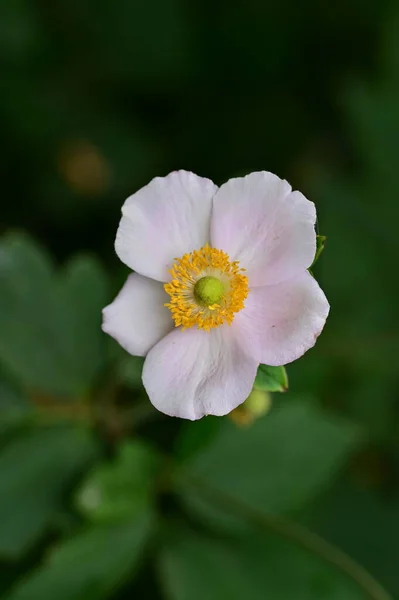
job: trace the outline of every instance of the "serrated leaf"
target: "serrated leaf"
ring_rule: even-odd
[[[58,281],[53,266],[46,254],[35,242],[21,234],[11,234],[2,238],[0,245],[0,285],[2,291],[0,297],[0,362],[28,389],[56,395],[78,396],[86,392],[91,385],[93,376],[102,364],[105,356],[102,346],[104,342],[100,330],[101,308],[105,303],[106,276],[94,260],[85,258],[76,259],[62,273]]]
[[[286,370],[284,366],[276,367],[261,364],[259,366],[254,385],[254,387],[270,392],[285,392],[288,388],[288,378]]]
[[[68,361],[68,365],[75,382],[76,389],[81,389],[83,393],[104,364],[106,359],[104,336],[101,330],[101,311],[107,302],[107,276],[98,261],[91,256],[74,256],[59,274],[58,289],[61,319],[60,324],[62,331],[62,342]]]
[[[326,488],[360,441],[359,432],[352,424],[324,413],[307,402],[290,400],[273,408],[270,414],[260,419],[249,428],[241,429],[226,421],[220,432],[207,447],[186,461],[176,477],[176,485],[185,503],[193,510],[207,519],[225,520],[224,509],[214,503],[214,493],[226,495],[248,506],[273,513],[283,513],[301,509],[321,491]]]
[[[54,517],[62,506],[64,496],[75,476],[87,468],[98,452],[97,443],[90,433],[82,429],[66,427],[55,427],[48,429],[36,429],[26,432],[19,438],[13,440],[0,452],[0,555],[15,559],[27,552],[34,542],[44,534]]]
[[[57,309],[52,287],[53,277],[53,266],[44,251],[25,236],[18,234],[11,234],[1,239],[0,250],[0,361],[26,386],[34,388],[43,387],[50,391],[60,391],[60,383],[66,380],[67,372],[62,354],[56,325],[57,321]],[[65,386],[61,386],[62,392]]]
[[[140,513],[152,503],[154,498],[156,477],[159,469],[159,457],[153,448],[139,441],[130,442],[126,441],[120,446],[117,457],[111,462],[100,464],[90,473],[87,479],[77,494],[77,504],[81,511],[92,520],[98,522],[113,522],[128,518]]]
[[[167,532],[167,540],[160,550],[159,568],[166,595],[169,600],[218,600],[222,599],[237,600],[262,600],[269,598],[276,600],[367,600],[368,596],[361,588],[344,573],[317,556],[295,545],[268,532],[253,532],[249,535],[219,539],[181,529]]]
[[[104,600],[110,597],[125,580],[133,577],[138,567],[142,553],[151,531],[152,522],[149,516],[143,514],[141,518],[113,525],[91,528],[67,541],[54,550],[46,564],[31,575],[8,596],[8,600],[41,600],[55,598],[59,600]]]

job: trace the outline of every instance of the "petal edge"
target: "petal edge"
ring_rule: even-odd
[[[152,403],[157,409],[166,414],[191,420],[195,420],[209,414],[220,416],[229,413],[249,396],[255,379],[258,363],[244,353],[234,338],[231,329],[226,325],[207,332],[193,328],[185,330],[176,329],[159,342],[149,353],[145,361],[143,371],[143,382]]]
[[[174,259],[203,246],[209,241],[209,231],[213,197],[218,188],[212,181],[186,171],[175,171],[164,177],[157,177],[126,200],[122,208],[122,216],[116,236],[115,249],[120,259],[133,270],[143,275],[163,282],[168,281],[170,277],[168,270],[172,266]]]
[[[170,312],[164,305],[169,298],[163,288],[163,284],[137,274],[130,274],[121,290],[113,302],[103,309],[103,322],[102,327],[103,331],[115,339],[129,353],[136,356],[145,356],[153,346],[173,329],[174,325]]]
[[[255,172],[245,177],[232,179],[221,186],[215,196],[211,224],[211,236],[212,244],[228,253],[232,260],[238,260],[241,267],[245,268],[251,286],[269,285],[290,279],[310,266],[314,258],[316,247],[316,236],[314,227],[316,219],[316,212],[314,204],[308,200],[299,192],[291,190],[291,186],[284,180],[269,172]]]
[[[255,288],[249,293],[245,307],[236,317],[233,324],[235,333],[240,344],[248,354],[261,363],[273,366],[280,366],[292,362],[301,356],[314,345],[325,324],[329,311],[329,304],[317,281],[306,271],[300,276],[292,280],[275,285]]]

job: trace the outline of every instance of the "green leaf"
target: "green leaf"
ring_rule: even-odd
[[[225,539],[219,539],[180,529],[168,533],[167,540],[160,552],[159,567],[163,585],[168,599],[173,600],[218,600],[222,599],[237,600],[263,600],[267,598],[274,600],[367,600],[368,596],[346,575],[327,563],[318,556],[310,554],[305,550],[266,532],[262,539],[258,533],[252,532],[252,536],[242,536]]]
[[[210,443],[217,435],[223,425],[222,421],[219,417],[207,416],[196,421],[185,421],[182,425],[182,429],[177,441],[175,452],[178,459],[183,461],[196,454]]]
[[[0,369],[0,438],[2,442],[5,435],[13,432],[21,425],[28,421],[32,414],[31,406],[30,405],[22,392],[12,379],[6,375],[2,369]]]
[[[77,396],[85,393],[92,382],[93,377],[102,364],[105,356],[102,346],[105,342],[100,330],[101,308],[105,303],[106,277],[94,260],[81,258],[74,261],[61,274],[61,281],[57,280],[52,264],[46,254],[29,238],[20,234],[10,234],[2,239],[0,245],[0,285],[2,291],[0,297],[0,361],[25,387],[58,395]]]
[[[312,264],[310,268],[308,269],[313,269],[314,265],[315,265],[324,249],[327,238],[326,236],[318,235],[316,237],[316,251],[314,259]]]
[[[9,595],[8,600],[42,600],[46,599],[69,600],[100,600],[109,598],[124,581],[133,577],[137,571],[142,553],[151,531],[151,521],[148,515],[142,515],[141,519],[136,519],[119,524],[92,528],[76,536],[54,550],[46,564],[32,575]]]
[[[205,448],[195,456],[188,459],[177,473],[176,482],[179,491],[187,505],[207,519],[226,520],[223,509],[215,504],[215,494],[229,497],[250,507],[275,513],[282,513],[301,509],[330,483],[359,441],[358,430],[351,424],[324,413],[309,403],[291,400],[273,408],[270,414],[260,419],[252,427],[240,429],[226,421],[218,436]]]
[[[65,493],[76,477],[85,469],[98,453],[97,445],[91,434],[83,429],[64,427],[57,427],[49,429],[36,429],[24,433],[23,437],[11,441],[0,454],[0,554],[14,559],[27,552],[35,541],[43,535],[62,506]]]
[[[60,279],[58,288],[60,308],[60,325],[62,329],[62,342],[70,371],[76,383],[76,389],[84,391],[89,386],[104,364],[106,359],[104,336],[101,330],[101,312],[107,302],[107,277],[97,260],[89,256],[76,256],[68,263],[60,274]]]
[[[284,366],[276,367],[260,364],[255,381],[254,387],[270,392],[285,392],[288,388],[288,378],[286,370]]]
[[[42,387],[50,391],[59,390],[59,381],[64,381],[67,375],[60,349],[56,325],[57,317],[55,300],[52,290],[53,266],[44,252],[28,238],[19,234],[9,234],[0,243],[0,286],[2,291],[0,295],[0,360],[23,384],[36,388]]]
[[[77,494],[77,503],[81,511],[93,521],[104,522],[112,522],[131,517],[140,512],[152,502],[154,498],[156,477],[159,469],[159,457],[152,448],[138,441],[130,442],[126,441],[120,447],[117,456],[113,462],[101,464],[93,470]]]
[[[311,528],[333,543],[339,545],[342,549],[372,572],[389,590],[395,599],[399,597],[399,582],[397,570],[397,562],[394,557],[399,556],[399,506],[396,498],[389,495],[379,494],[377,489],[367,489],[362,485],[356,485],[356,481],[340,481],[327,495],[311,506],[302,520]]]

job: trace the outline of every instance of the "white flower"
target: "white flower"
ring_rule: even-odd
[[[231,179],[219,188],[210,180],[185,171],[179,171],[154,180],[125,201],[115,247],[121,260],[134,270],[117,297],[103,312],[103,330],[112,336],[132,355],[146,356],[143,371],[143,382],[152,404],[165,414],[194,420],[208,414],[225,415],[239,405],[250,395],[259,363],[277,366],[294,361],[313,346],[325,323],[329,310],[329,305],[323,292],[307,270],[313,261],[316,247],[315,224],[316,217],[315,206],[285,181],[268,172],[256,172],[242,178]]]

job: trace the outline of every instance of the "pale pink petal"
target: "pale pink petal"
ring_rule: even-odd
[[[323,329],[329,310],[329,304],[323,292],[316,281],[308,272],[304,272],[298,278],[275,285],[253,288],[250,292],[245,302],[245,308],[237,314],[232,325],[233,330],[242,346],[248,354],[261,363],[276,366],[287,364],[297,359],[315,344],[316,339]]]
[[[258,362],[246,355],[237,342],[228,326],[222,326],[207,332],[194,327],[184,331],[177,329],[161,340],[149,353],[145,361],[143,371],[143,382],[152,403],[158,410],[169,415],[194,420],[198,419],[208,414],[217,415],[225,415],[242,403],[251,392],[258,366]]]
[[[307,269],[311,264],[315,255],[316,241],[314,226],[316,218],[315,206],[299,192],[292,192],[291,187],[287,182],[268,172],[256,172],[241,178],[231,179],[220,188],[215,196],[211,224],[211,242],[214,247],[224,250],[232,260],[238,260],[241,267],[245,268],[251,286],[267,285],[284,281]]]
[[[163,305],[168,301],[169,297],[164,290],[162,284],[138,274],[131,274],[119,294],[112,303],[103,309],[103,330],[117,340],[121,346],[131,354],[138,356],[145,356],[156,343],[175,327],[169,309]]]
[[[115,249],[120,259],[136,272],[160,281],[168,281],[170,277],[168,270],[172,266],[174,259],[203,246],[209,241],[210,218],[212,206],[212,199],[218,188],[210,180],[186,171],[175,171],[164,177],[156,177],[150,183],[128,198],[122,208],[122,216],[116,238]]]

